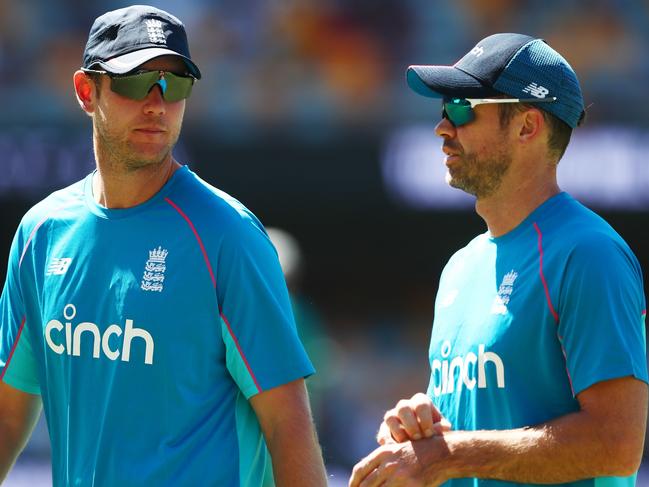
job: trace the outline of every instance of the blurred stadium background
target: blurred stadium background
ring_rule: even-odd
[[[320,438],[333,485],[345,485],[351,465],[374,448],[373,436],[385,410],[398,399],[426,389],[428,377],[427,349],[435,290],[441,269],[450,255],[485,227],[473,212],[472,199],[445,187],[439,141],[432,131],[440,113],[437,103],[417,97],[406,88],[403,75],[408,64],[452,63],[484,36],[501,30],[541,36],[567,57],[581,78],[588,110],[587,126],[577,130],[560,168],[561,186],[606,217],[628,242],[649,274],[649,16],[648,0],[453,0],[264,0],[170,0],[149,2],[175,14],[186,23],[193,56],[204,74],[188,103],[184,130],[175,156],[211,183],[240,199],[268,225],[285,231],[273,233],[282,252],[289,252],[290,282],[300,329],[320,373],[310,381]],[[83,177],[93,168],[90,122],[76,105],[70,77],[79,64],[89,28],[96,15],[129,4],[121,1],[79,0],[0,0],[0,254],[4,260],[21,214],[49,192]],[[6,485],[49,485],[47,432],[42,422]],[[0,278],[4,281],[6,265],[0,266]]]

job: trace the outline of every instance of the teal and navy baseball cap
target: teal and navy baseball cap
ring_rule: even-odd
[[[521,34],[511,33],[500,33],[489,36],[478,42],[474,48],[452,66],[434,65],[412,65],[407,70],[407,82],[410,88],[420,95],[436,98],[485,98],[506,95],[516,98],[535,98],[556,97],[555,102],[539,104],[538,108],[548,111],[572,127],[576,127],[584,116],[584,105],[581,88],[575,72],[566,60],[543,40]]]
[[[144,63],[154,58],[166,55],[181,56],[194,78],[201,79],[200,69],[191,59],[185,28],[180,20],[167,12],[154,7],[143,5],[135,5],[105,13],[96,19],[91,27],[88,40],[83,55],[83,68],[89,69],[98,66],[111,73],[118,74],[128,73]]]

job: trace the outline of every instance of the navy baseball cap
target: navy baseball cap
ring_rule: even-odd
[[[420,95],[436,98],[452,97],[457,98],[486,98],[505,94],[515,98],[535,98],[556,97],[555,102],[539,104],[537,107],[553,114],[574,129],[584,116],[584,105],[580,84],[574,71],[567,61],[543,40],[521,34],[509,33],[500,33],[489,36],[478,42],[473,49],[452,66],[426,65],[413,65],[407,69],[407,82],[410,88]]]
[[[181,21],[169,13],[151,6],[135,5],[129,7],[107,12],[96,19],[91,27],[88,40],[83,55],[83,68],[90,69],[98,65],[110,73],[119,74],[128,73],[147,61],[160,56],[169,55],[180,56],[185,62],[189,71],[195,78],[200,79],[201,75],[199,68],[191,59],[185,28]]]

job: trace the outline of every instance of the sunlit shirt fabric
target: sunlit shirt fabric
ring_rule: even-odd
[[[640,265],[623,239],[601,218],[564,192],[546,201],[513,230],[497,239],[483,233],[452,257],[443,271],[435,304],[435,314],[429,354],[432,373],[428,393],[443,415],[448,418],[456,430],[502,430],[536,425],[578,410],[577,394],[600,381],[628,376],[647,382],[644,321],[647,314]],[[635,485],[635,475],[627,478],[596,478],[565,485],[603,487]],[[485,486],[510,486],[515,484],[493,480],[457,479],[445,484],[454,487]]]
[[[210,186],[184,166],[148,201],[130,209],[106,209],[93,202],[91,177],[53,194],[30,210],[21,222],[12,246],[7,279],[0,303],[0,372],[3,381],[28,393],[41,394],[51,438],[54,485],[167,485],[260,486],[269,478],[270,460],[260,427],[248,400],[256,394],[309,375],[314,371],[298,337],[285,284],[276,253],[260,222],[238,201]]]

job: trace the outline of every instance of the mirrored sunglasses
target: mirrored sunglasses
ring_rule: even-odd
[[[190,75],[180,75],[165,71],[142,71],[131,74],[120,75],[98,70],[84,69],[82,71],[92,73],[105,74],[109,76],[111,80],[111,90],[116,93],[125,97],[135,100],[140,100],[144,99],[155,85],[159,85],[163,96],[164,100],[168,102],[175,102],[189,97],[196,78]]]
[[[475,119],[475,114],[474,107],[481,104],[523,103],[543,103],[556,101],[557,97],[550,97],[546,98],[485,98],[481,99],[473,98],[446,98],[443,100],[442,113],[442,117],[448,119],[455,127],[467,124]]]

